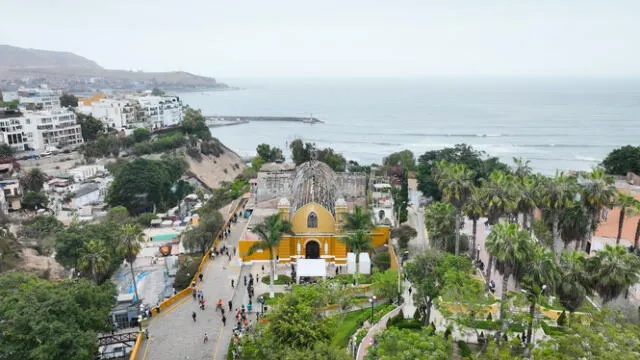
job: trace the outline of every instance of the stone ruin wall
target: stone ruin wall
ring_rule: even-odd
[[[273,172],[259,172],[257,179],[257,201],[260,202],[276,198],[291,197],[292,185],[295,171],[275,171]],[[336,173],[337,182],[336,186],[339,193],[336,198],[342,197],[348,202],[364,198],[366,193],[366,175],[362,173]]]

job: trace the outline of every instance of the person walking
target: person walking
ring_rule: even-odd
[[[247,286],[247,278],[245,274],[243,280],[244,278],[244,286]]]
[[[197,315],[195,311],[193,311],[192,314],[192,318],[195,323],[196,321],[196,319]]]
[[[233,280],[232,278],[231,283],[232,288],[234,288],[234,278]]]
[[[232,300],[229,300],[228,303],[228,308],[230,312],[232,309]]]
[[[410,286],[408,289],[409,295],[411,295],[412,291],[412,287]]]
[[[208,341],[208,336],[206,332],[205,331],[203,338],[204,343],[207,343]]]
[[[226,326],[226,318],[223,314],[222,319],[223,326]]]
[[[199,277],[200,282],[204,281],[203,280],[203,275],[201,272],[198,277]]]

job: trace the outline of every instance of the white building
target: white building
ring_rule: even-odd
[[[24,119],[23,125],[24,129],[23,136],[27,136],[27,141],[33,149],[42,150],[53,147],[59,148],[70,147],[74,148],[84,142],[82,136],[81,127],[77,122],[76,116],[71,110],[58,108],[57,109],[38,111],[26,111],[22,114]]]
[[[96,176],[102,174],[106,173],[105,165],[94,164],[96,165],[85,165],[76,167],[68,170],[67,173],[73,176],[75,182],[81,183],[88,179]]]
[[[127,128],[135,128],[137,123],[139,123],[138,119],[139,105],[137,101],[129,99],[111,99],[106,98],[92,102],[91,105],[78,107],[78,111],[88,115],[90,115],[101,121],[105,126],[119,130]]]
[[[91,183],[84,186],[77,190],[74,196],[72,206],[75,208],[79,208],[83,207],[87,205],[96,204],[101,202],[101,193],[99,185]]]
[[[137,99],[140,105],[144,120],[149,128],[154,129],[178,125],[183,119],[182,103],[179,97],[175,96],[146,96],[142,97],[138,97]]]
[[[45,87],[33,89],[19,89],[17,92],[19,100],[20,106],[30,110],[50,110],[60,108],[60,98],[62,91],[49,89]]]
[[[25,133],[25,119],[20,112],[14,111],[0,111],[0,142],[8,145],[16,152],[29,150],[33,148],[32,142]]]

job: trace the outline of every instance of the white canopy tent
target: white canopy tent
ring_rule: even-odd
[[[298,259],[297,264],[297,269],[296,273],[297,277],[296,282],[300,282],[299,281],[301,277],[322,277],[326,279],[327,275],[326,270],[326,263],[324,259]]]
[[[371,261],[368,253],[362,252],[359,257],[359,268],[358,272],[362,274],[371,274]],[[355,253],[349,252],[347,255],[347,273],[351,274],[355,274],[356,264],[356,258]]]

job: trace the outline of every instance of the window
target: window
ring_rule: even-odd
[[[318,226],[318,219],[316,214],[314,213],[316,212],[312,212],[308,215],[307,222],[307,227],[310,228],[317,228]]]

